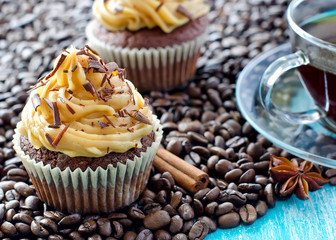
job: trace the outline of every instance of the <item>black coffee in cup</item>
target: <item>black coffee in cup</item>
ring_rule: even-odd
[[[304,84],[314,100],[317,106],[324,110],[326,116],[336,122],[336,75],[313,66],[309,64],[301,66],[298,69],[301,75]],[[336,10],[332,10],[324,13],[319,14],[309,19],[301,25],[301,28],[313,36],[333,44],[336,44]],[[336,61],[335,63],[335,70],[336,68]]]

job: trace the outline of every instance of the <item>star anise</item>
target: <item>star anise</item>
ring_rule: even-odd
[[[294,192],[297,197],[302,200],[305,200],[309,198],[308,191],[314,191],[320,189],[325,184],[329,182],[329,180],[322,177],[319,173],[311,171],[313,164],[308,161],[303,161],[299,164],[297,160],[293,158],[290,162],[287,158],[281,157],[277,157],[271,154],[270,170],[270,174],[274,181],[278,183],[282,184],[280,191],[280,196],[284,197],[288,196]]]

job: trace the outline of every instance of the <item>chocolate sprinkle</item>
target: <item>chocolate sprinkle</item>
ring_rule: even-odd
[[[89,92],[93,95],[94,95],[94,92],[93,87],[90,82],[83,84],[83,86],[85,89],[85,90]]]
[[[37,111],[37,107],[39,107],[41,103],[41,101],[40,97],[38,93],[36,93],[32,96],[31,100],[35,111]]]
[[[71,72],[73,72],[77,69],[77,65],[76,65],[72,68]]]
[[[47,104],[49,107],[49,108],[53,110],[53,106],[52,102],[48,99],[47,98],[43,98],[43,99]]]
[[[68,70],[64,69],[63,71],[64,73],[68,73]]]
[[[55,67],[52,71],[52,72],[49,73],[45,78],[46,80],[53,76],[61,65],[65,59],[66,57],[66,55],[62,54],[61,55],[58,62],[57,63]]]
[[[108,72],[112,72],[118,69],[119,68],[117,64],[118,63],[112,62],[110,62],[105,65],[108,70]]]
[[[60,125],[57,125],[51,124],[47,126],[50,128],[56,128],[54,129],[60,128]]]
[[[71,107],[71,106],[66,103],[67,104],[65,104],[67,109],[68,109],[71,114],[75,114],[75,110],[72,108]]]
[[[104,122],[102,122],[98,120],[98,122],[102,129],[103,128],[108,127],[108,126],[109,125]]]
[[[89,60],[88,63],[89,68],[99,69],[104,67],[99,63],[101,62],[94,60]]]
[[[155,11],[158,12],[161,7],[163,6],[164,2],[162,2],[156,7]]]
[[[150,121],[144,114],[137,110],[131,110],[133,111],[129,112],[126,111],[127,114],[134,119],[143,123],[150,125],[153,124]]]
[[[99,56],[98,52],[97,52],[87,45],[85,45],[85,49],[86,48],[92,52],[94,54]]]
[[[54,148],[58,147],[57,146],[64,134],[66,132],[70,125],[70,122],[56,137],[54,141],[52,142],[52,146],[56,146]]]
[[[111,126],[115,128],[115,126],[109,118],[105,115],[103,115],[104,117],[108,122]]]
[[[126,80],[126,85],[128,86],[130,93],[132,97],[133,104],[135,105],[135,98],[132,90],[128,82]]]
[[[188,18],[190,19],[188,20],[194,20],[194,18],[192,14],[184,7],[182,6],[184,5],[179,4],[176,10],[178,12]]]
[[[54,114],[54,122],[56,126],[62,125],[61,124],[61,123],[59,111],[57,104],[57,102],[52,102]]]
[[[100,85],[101,88],[104,84],[107,78],[107,74],[104,74],[104,76]]]
[[[56,147],[55,145],[54,147],[53,140],[49,134],[47,133],[46,132],[45,136],[49,143],[53,148],[57,148]]]
[[[71,89],[67,89],[67,92],[71,94],[73,94],[73,91]]]

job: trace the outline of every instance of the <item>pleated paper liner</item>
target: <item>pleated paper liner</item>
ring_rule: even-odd
[[[16,130],[13,141],[15,150],[22,161],[34,185],[40,199],[56,209],[63,211],[72,213],[95,214],[114,211],[129,205],[137,199],[146,186],[149,176],[153,160],[162,138],[162,128],[157,117],[153,114],[153,130],[155,134],[155,139],[151,146],[147,148],[146,152],[141,152],[140,157],[134,156],[133,160],[127,159],[126,164],[118,163],[115,168],[111,163],[105,170],[99,166],[95,171],[89,168],[84,171],[77,169],[72,172],[69,167],[62,171],[59,167],[51,168],[49,164],[44,166],[42,162],[37,162],[24,153],[20,146],[20,133]]]
[[[115,61],[120,67],[127,69],[127,79],[133,82],[140,92],[146,92],[154,90],[160,91],[165,89],[165,91],[183,87],[194,74],[196,70],[196,64],[200,54],[200,50],[207,37],[207,33],[205,32],[194,40],[186,42],[180,45],[170,46],[163,48],[136,49],[124,48],[111,45],[97,38],[93,33],[94,24],[91,21],[87,26],[86,33],[90,46],[97,51],[105,62]]]

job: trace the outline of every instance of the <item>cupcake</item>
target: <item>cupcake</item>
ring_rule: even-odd
[[[32,90],[21,115],[21,121],[17,124],[14,137],[14,148],[24,165],[35,187],[40,199],[56,209],[63,211],[89,214],[96,213],[110,212],[124,207],[136,200],[144,189],[148,180],[153,160],[162,137],[162,131],[158,118],[150,112],[147,100],[142,97],[131,82],[125,79],[125,70],[119,68],[116,63],[105,64],[95,51],[87,46],[82,49],[78,50],[73,47],[63,51],[57,59],[53,70],[46,76],[42,78]]]
[[[93,7],[94,20],[89,23],[86,29],[86,34],[89,42],[101,55],[105,61],[115,61],[121,66],[127,68],[130,78],[141,92],[147,92],[153,90],[170,90],[176,88],[183,87],[195,72],[197,60],[200,54],[200,49],[206,39],[206,30],[208,23],[207,15],[209,7],[204,0],[147,0],[143,1],[133,0],[95,0]]]

